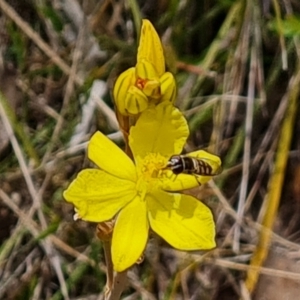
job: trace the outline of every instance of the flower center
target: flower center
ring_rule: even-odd
[[[137,163],[138,169],[137,167],[138,177],[137,185],[136,187],[141,199],[144,199],[145,195],[149,192],[154,190],[161,189],[166,176],[165,175],[165,169],[167,162],[167,158],[158,153],[149,153],[141,160]]]
[[[166,164],[166,158],[160,154],[158,153],[150,153],[143,159],[141,167],[141,175],[145,181],[149,182],[159,178],[162,169]]]
[[[165,157],[158,153],[150,153],[143,158],[138,165],[138,176],[139,178],[137,184],[137,189],[142,199],[144,199],[145,194],[151,190],[155,189],[160,188],[161,184],[161,179],[163,171],[162,169],[166,166],[167,160]]]
[[[137,78],[136,83],[135,85],[141,90],[143,90],[147,81],[148,81],[147,79]]]
[[[153,79],[149,79],[137,78],[136,81],[135,86],[141,90],[147,97],[150,97],[154,99],[159,99],[161,96],[161,90],[160,83],[158,78]]]

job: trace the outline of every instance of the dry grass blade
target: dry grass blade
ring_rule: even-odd
[[[84,41],[83,37],[84,33],[84,29],[82,29],[79,34],[73,53],[72,58],[72,65],[69,76],[68,81],[66,85],[66,89],[60,114],[55,127],[52,134],[51,140],[48,147],[47,151],[43,158],[43,164],[48,160],[53,148],[56,144],[59,138],[59,133],[64,125],[66,121],[64,120],[66,113],[68,110],[68,106],[70,105],[71,97],[74,91],[74,82],[77,76],[77,70],[82,54],[81,49]]]
[[[227,261],[229,260],[219,259],[214,260],[209,258],[208,257],[207,261],[210,261],[222,267],[228,268],[236,270],[248,271],[248,273],[251,272],[258,272],[258,273],[267,275],[273,277],[277,277],[289,279],[293,280],[298,281],[300,280],[300,274],[291,272],[267,268],[259,266],[248,265]],[[246,281],[246,286],[248,289],[247,283]]]
[[[278,28],[280,39],[281,52],[282,62],[282,68],[283,70],[287,70],[288,66],[287,54],[284,36],[283,33],[281,12],[280,9],[280,5],[278,1],[279,0],[272,0],[276,16],[276,20]]]
[[[243,161],[242,179],[239,198],[237,213],[239,218],[243,217],[245,206],[246,196],[248,187],[249,175],[251,155],[251,138],[253,126],[254,105],[255,89],[255,77],[257,66],[257,61],[256,50],[253,44],[251,48],[250,65],[250,70],[248,88],[248,98],[246,111],[245,132],[244,154]],[[237,252],[239,251],[240,229],[239,225],[236,225],[234,235],[233,250]]]
[[[274,224],[277,213],[285,175],[287,162],[293,133],[293,129],[297,110],[299,93],[300,77],[299,68],[298,68],[295,75],[291,80],[287,91],[289,99],[288,105],[283,122],[280,134],[279,142],[272,175],[269,182],[268,191],[269,191],[266,197],[266,209],[263,217],[262,224],[264,227],[271,230]],[[251,266],[259,267],[256,270],[249,270],[247,275],[246,286],[250,293],[254,290],[259,274],[259,268],[262,265],[268,253],[268,249],[271,242],[271,235],[269,231],[261,231],[257,248],[251,260]]]
[[[37,210],[38,214],[39,220],[43,229],[47,229],[47,224],[46,219],[41,209],[41,199],[38,195],[35,189],[34,184],[29,171],[28,166],[27,166],[23,155],[20,147],[15,136],[12,128],[6,115],[1,103],[0,104],[0,115],[3,121],[6,130],[8,134],[15,153],[18,159],[20,167],[23,173],[24,178],[27,184],[27,186],[32,198],[33,204]],[[53,267],[57,274],[62,290],[63,296],[64,294],[65,299],[69,299],[67,287],[65,281],[61,267],[60,260],[54,251],[52,243],[46,240],[42,242],[43,247],[49,258],[52,263]],[[2,193],[2,199],[4,196],[3,191]]]
[[[206,70],[206,71],[210,69],[217,55],[222,48],[222,44],[225,39],[229,39],[228,35],[230,31],[229,29],[235,21],[242,9],[242,1],[236,1],[232,6],[228,14],[227,15],[226,19],[223,23],[216,38],[210,46],[209,50],[206,55],[201,66],[202,69]],[[191,91],[189,98],[185,98],[181,103],[181,108],[184,109],[189,106],[191,100],[194,95],[195,91],[198,91],[204,79],[201,75],[197,79],[196,83],[192,86]]]
[[[72,77],[76,84],[80,86],[84,83],[83,79],[76,74],[74,74],[74,70],[70,66],[66,64],[64,60],[60,58],[57,54],[48,44],[44,42],[41,38],[16,12],[12,7],[3,0],[0,0],[0,7],[4,13],[8,15],[20,28],[29,38],[33,40],[36,45],[60,68],[64,73]],[[109,108],[105,102],[100,99],[99,101],[102,107],[104,107],[104,111],[109,119],[113,114],[111,108]]]
[[[9,4],[3,0],[0,0],[0,7],[4,13],[8,15],[20,28],[20,29],[24,31],[26,35],[34,41],[38,47],[62,69],[62,71],[69,75],[70,73],[71,75],[71,69],[57,54],[51,47],[44,42],[41,38],[28,24],[28,23],[23,20],[22,19]],[[78,77],[76,77],[76,82],[81,85],[84,82]]]

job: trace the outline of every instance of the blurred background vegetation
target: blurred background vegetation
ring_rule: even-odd
[[[0,0],[0,276],[0,299],[103,299],[105,283],[105,268],[101,244],[95,235],[95,224],[73,220],[73,207],[63,201],[62,192],[81,169],[90,165],[85,152],[88,139],[96,130],[102,131],[122,147],[122,137],[115,118],[111,90],[116,77],[124,70],[134,65],[141,18],[148,18],[159,32],[165,48],[167,67],[176,77],[178,88],[177,106],[183,111],[189,123],[191,134],[185,151],[203,148],[219,155],[223,161],[223,173],[208,185],[188,192],[192,193],[211,207],[215,215],[218,248],[206,253],[184,253],[172,249],[162,241],[151,238],[143,263],[130,271],[124,299],[261,299],[268,300],[297,299],[299,295],[300,265],[300,116],[298,111],[300,79],[300,2],[296,0],[154,0],[52,0]]]

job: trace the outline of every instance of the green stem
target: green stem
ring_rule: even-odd
[[[114,278],[113,286],[110,292],[106,296],[106,300],[119,300],[121,296],[121,295],[124,290],[126,286],[127,280],[127,270],[116,274]]]

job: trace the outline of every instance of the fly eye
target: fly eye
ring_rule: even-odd
[[[172,160],[171,158],[171,163],[174,165],[178,163],[179,160],[177,158],[173,158]]]

